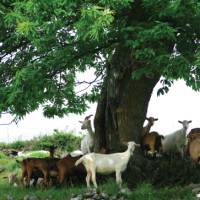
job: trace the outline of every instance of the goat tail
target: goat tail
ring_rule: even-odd
[[[84,156],[83,156],[75,162],[75,166],[76,166],[83,162],[83,160]]]

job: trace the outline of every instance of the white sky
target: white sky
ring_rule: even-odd
[[[157,90],[160,86],[156,86],[152,95],[151,101],[150,102],[147,116],[151,116],[159,118],[159,119],[151,129],[157,131],[161,134],[165,135],[174,131],[181,128],[181,125],[176,121],[181,120],[192,120],[190,128],[200,127],[200,119],[199,114],[200,109],[199,105],[200,101],[200,92],[196,92],[191,89],[185,85],[184,81],[177,81],[170,89],[170,91],[165,95],[157,97]],[[82,115],[76,115],[72,114],[61,119],[57,118],[51,119],[44,118],[40,109],[26,116],[23,121],[19,121],[18,125],[13,124],[8,126],[0,126],[0,142],[10,142],[16,140],[26,139],[30,139],[35,136],[52,133],[53,129],[72,131],[78,134],[80,131],[80,125],[79,120],[83,120],[85,116],[91,114],[95,114],[96,104],[92,104],[86,113]],[[0,118],[0,124],[8,122],[11,118],[5,116],[2,118]]]

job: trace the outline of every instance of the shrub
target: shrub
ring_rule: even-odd
[[[24,148],[27,144],[26,141],[17,141],[12,143],[8,146],[11,148],[20,150]]]
[[[70,152],[76,149],[79,149],[80,147],[81,137],[76,136],[71,132],[67,132],[55,130],[54,131],[51,135],[45,135],[37,137],[31,140],[21,141],[16,141],[8,144],[2,143],[0,143],[0,148],[3,149],[13,149],[20,150],[24,149],[29,150],[39,150],[44,149],[49,150],[47,149],[51,146],[55,146],[60,149],[63,150]]]
[[[188,158],[183,159],[179,158],[174,158],[164,157],[161,159],[155,160],[151,160],[145,159],[141,156],[140,160],[136,161],[133,157],[128,164],[127,170],[123,174],[125,179],[128,182],[129,186],[134,186],[139,183],[146,181],[156,186],[166,186],[183,185],[187,185],[191,183],[191,182],[196,183],[200,182],[200,166],[195,164]],[[130,174],[130,172],[131,171],[134,173]]]
[[[67,133],[62,131],[54,130],[53,134],[51,135],[47,135],[39,137],[36,140],[35,146],[32,148],[35,150],[42,149],[46,149],[50,147],[51,146],[55,146],[60,149],[65,150],[70,152],[76,149],[79,149],[81,138],[73,135],[73,133]]]

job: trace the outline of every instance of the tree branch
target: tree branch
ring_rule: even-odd
[[[12,125],[10,124],[15,123],[17,125],[19,121],[19,119],[20,118],[16,117],[15,118],[10,121],[11,122],[5,123],[0,124],[1,125]]]

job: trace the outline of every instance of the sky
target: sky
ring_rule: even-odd
[[[163,135],[169,134],[181,128],[181,124],[178,123],[178,120],[192,120],[190,128],[200,127],[200,105],[199,107],[200,99],[200,92],[195,92],[190,88],[186,86],[184,81],[180,80],[176,81],[167,94],[161,96],[157,96],[157,91],[160,87],[159,84],[155,87],[150,101],[148,110],[147,117],[152,116],[159,119],[155,123],[151,130],[156,131]],[[85,116],[92,114],[95,115],[95,112],[97,104],[91,104],[89,109],[82,115],[77,115],[71,114],[63,118],[59,118],[49,119],[43,117],[41,108],[34,112],[26,116],[23,120],[18,123],[18,125],[14,124],[7,126],[0,126],[0,142],[13,142],[11,141],[30,139],[37,136],[47,134],[51,134],[53,131],[55,129],[67,131],[72,131],[76,134],[80,134],[80,128],[81,124],[77,121],[83,120]],[[0,119],[0,124],[9,122],[12,119],[11,116],[5,116]]]

